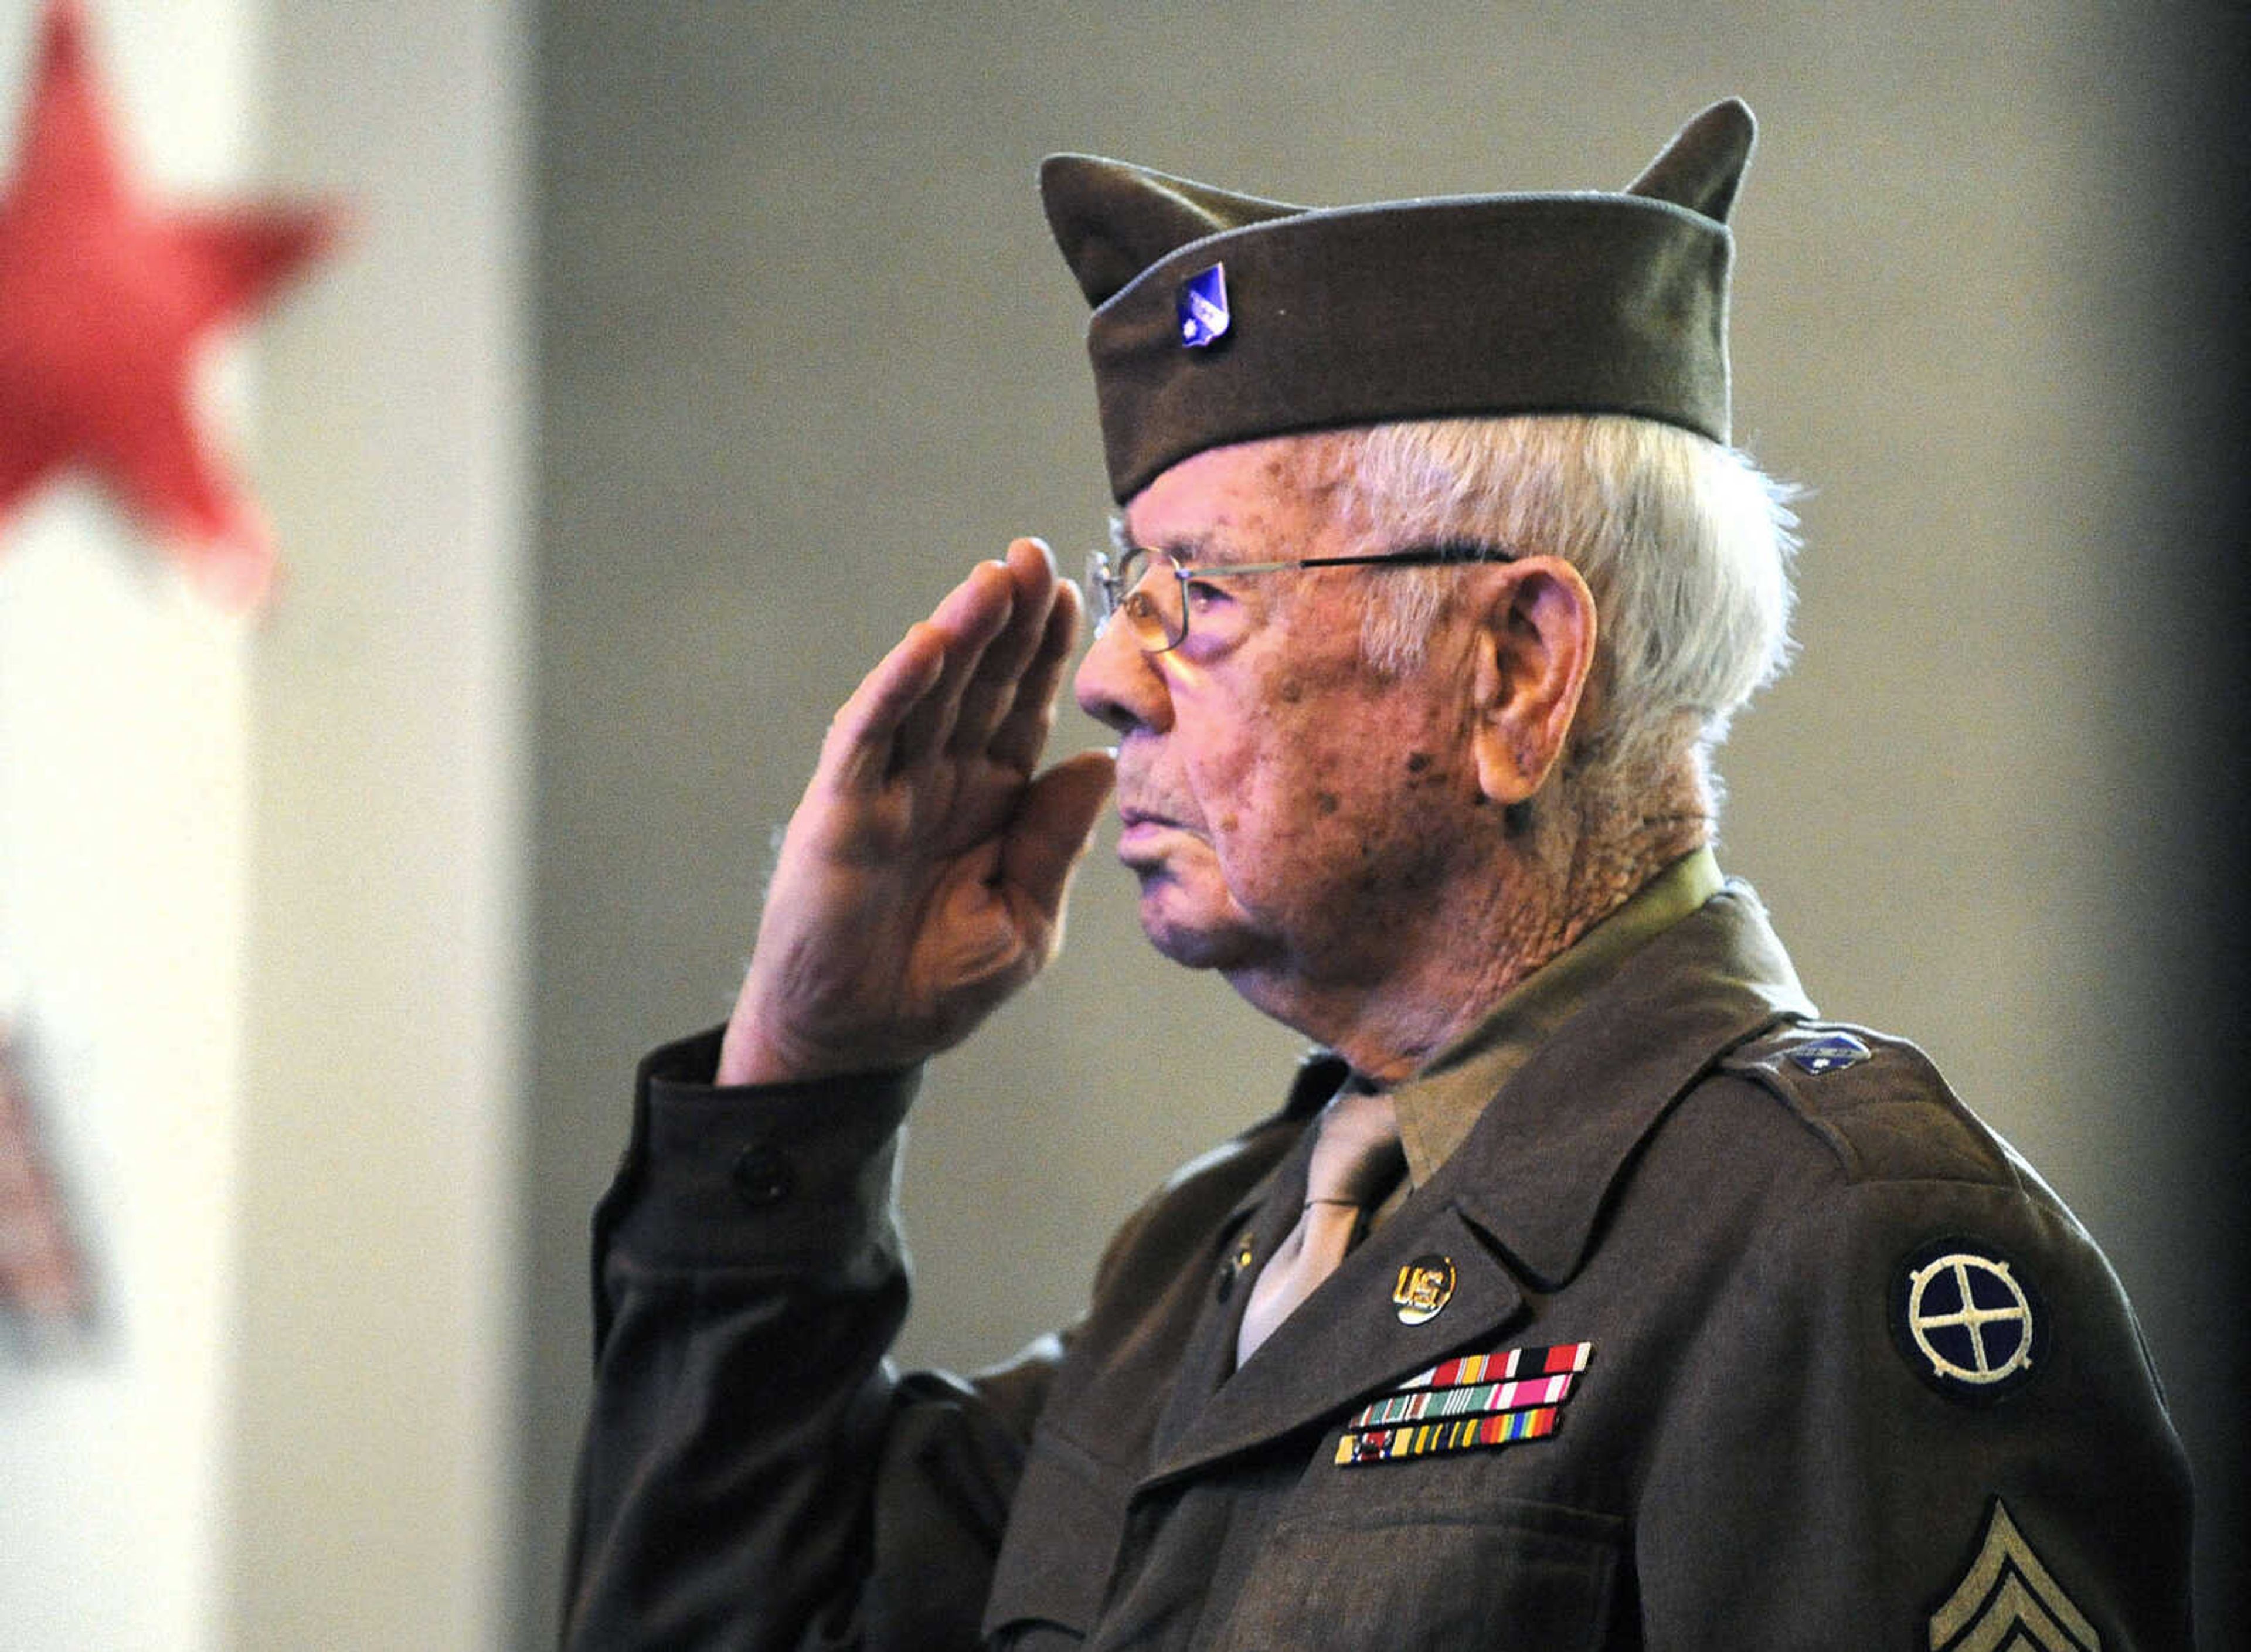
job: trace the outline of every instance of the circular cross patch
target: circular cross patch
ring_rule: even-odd
[[[1893,1284],[1891,1310],[1893,1336],[1903,1357],[1926,1384],[1950,1399],[1972,1405],[1991,1404],[2023,1386],[2043,1360],[2047,1320],[2031,1283],[1996,1248],[1981,1240],[1951,1237],[1927,1245],[1903,1260]]]

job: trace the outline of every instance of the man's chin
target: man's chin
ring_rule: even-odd
[[[1222,971],[1237,968],[1249,961],[1249,939],[1236,926],[1195,921],[1167,909],[1161,896],[1146,891],[1139,913],[1144,934],[1154,949],[1169,961],[1191,969]]]
[[[1154,949],[1169,961],[1188,968],[1200,970],[1215,970],[1224,967],[1226,954],[1208,938],[1172,930],[1156,929],[1145,926],[1145,934]]]

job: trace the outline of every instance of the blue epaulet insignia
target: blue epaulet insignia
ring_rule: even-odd
[[[1851,1067],[1871,1059],[1872,1052],[1865,1043],[1847,1032],[1832,1032],[1790,1050],[1787,1059],[1807,1074],[1819,1076]]]

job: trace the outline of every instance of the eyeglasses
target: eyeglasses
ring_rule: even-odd
[[[1103,634],[1112,618],[1122,615],[1136,644],[1146,653],[1159,654],[1178,648],[1188,635],[1190,611],[1209,599],[1196,589],[1207,581],[1305,569],[1349,566],[1391,568],[1505,563],[1516,559],[1517,552],[1486,545],[1465,542],[1407,548],[1393,553],[1318,558],[1246,564],[1183,565],[1162,550],[1137,546],[1125,551],[1113,566],[1110,552],[1097,550],[1089,559],[1087,583],[1097,637]]]

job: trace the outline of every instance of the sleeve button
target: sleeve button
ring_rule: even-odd
[[[737,1156],[730,1175],[738,1197],[753,1208],[771,1206],[786,1201],[795,1190],[796,1176],[787,1158],[779,1149],[761,1143],[745,1147]]]

